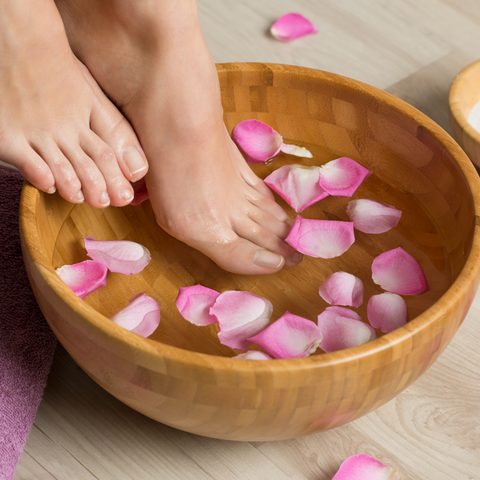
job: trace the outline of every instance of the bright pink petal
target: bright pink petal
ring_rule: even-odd
[[[329,195],[319,186],[320,171],[319,167],[314,166],[310,167],[294,164],[281,167],[270,174],[264,181],[268,186],[282,197],[297,213]]]
[[[150,336],[156,329],[160,322],[160,308],[158,304],[155,300],[144,293],[141,293],[131,298],[129,304],[124,308],[111,317],[111,320],[124,328],[144,337]]]
[[[328,277],[326,279],[319,288],[319,295],[328,303],[332,305],[340,305],[358,307],[363,304],[363,292],[364,294],[363,282],[357,277],[346,272],[341,271],[334,273]]]
[[[315,323],[307,319],[286,312],[285,314],[258,334],[248,339],[262,348],[274,357],[279,359],[298,358],[306,357],[315,352],[322,338],[320,331]]]
[[[348,197],[352,196],[360,185],[371,173],[370,171],[353,160],[347,157],[342,157],[331,161],[321,167],[321,171],[320,184],[330,195],[344,197]]]
[[[289,41],[310,34],[317,33],[318,31],[308,19],[297,13],[288,13],[276,21],[272,26],[270,30],[272,35],[277,39],[283,41]]]
[[[359,199],[348,202],[346,212],[356,229],[365,233],[377,234],[386,232],[398,224],[403,212],[390,205],[372,200],[368,199]]]
[[[327,259],[337,257],[346,252],[355,241],[354,232],[354,226],[353,222],[347,222],[328,220],[315,220],[307,219],[297,216],[293,226],[285,241],[295,249],[303,254],[314,257]]]
[[[255,335],[267,326],[273,311],[273,306],[270,301],[266,299],[247,292],[237,291],[228,291],[219,295],[209,313],[215,317],[219,324],[219,330],[218,337],[221,343],[232,348],[247,350],[252,343],[246,339]]]
[[[381,293],[383,294],[373,295],[369,300],[367,306],[367,314],[369,322],[373,327],[381,329],[382,332],[387,333],[399,328],[407,323],[408,319],[408,312],[406,302],[401,296],[390,293]]]
[[[312,154],[309,150],[304,147],[302,147],[294,145],[287,144],[283,144],[281,145],[280,150],[284,153],[300,157],[307,158],[313,158]]]
[[[238,359],[259,360],[271,360],[272,358],[268,355],[262,352],[253,350],[250,350],[246,352],[230,358]]]
[[[203,326],[217,322],[217,319],[209,313],[210,309],[215,303],[216,300],[220,293],[216,291],[200,285],[197,285],[189,287],[181,287],[175,303],[182,316],[191,323],[198,326]]]
[[[143,177],[142,179],[132,185],[134,192],[134,197],[130,204],[135,206],[138,205],[149,198],[149,196],[145,180]]]
[[[68,287],[78,296],[82,299],[94,291],[106,285],[107,267],[99,262],[88,260],[76,264],[63,266],[56,269],[56,272]]]
[[[240,122],[234,129],[232,133],[232,137],[235,142],[246,155],[248,163],[264,163],[271,158],[278,154],[283,144],[283,140],[282,136],[268,125],[255,119]]]
[[[338,471],[335,475],[332,480],[401,480],[397,471],[375,459],[365,454],[350,456],[342,463]]]
[[[319,347],[328,353],[360,345],[376,338],[375,330],[370,326],[361,321],[360,317],[354,311],[340,307],[327,307],[327,309],[318,316],[318,326],[323,338]]]
[[[121,273],[125,275],[131,275],[141,272],[151,260],[151,256],[149,250],[137,243],[129,241],[98,241],[92,237],[85,237],[84,241],[87,254],[94,260],[104,264],[110,271]]]
[[[406,252],[399,246],[398,248],[385,252],[376,257],[372,265],[372,277],[374,282],[390,293],[395,293],[401,295],[419,295],[429,291],[429,287],[423,271],[416,259]]]

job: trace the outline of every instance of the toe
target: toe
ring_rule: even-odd
[[[291,224],[286,222],[281,221],[276,217],[270,213],[266,210],[257,207],[252,204],[250,209],[249,207],[248,215],[254,222],[263,227],[273,232],[275,235],[283,240],[287,237],[289,233],[291,228]]]
[[[286,212],[280,205],[276,203],[274,199],[267,196],[261,194],[257,191],[252,188],[246,188],[245,194],[248,201],[263,211],[267,212],[275,217],[280,221],[286,223],[290,228],[292,224],[289,216]]]

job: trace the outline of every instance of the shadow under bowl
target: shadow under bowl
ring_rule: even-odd
[[[311,69],[273,64],[218,64],[225,122],[229,131],[241,120],[257,118],[281,132],[285,142],[305,146],[314,154],[311,160],[281,154],[271,163],[253,167],[261,178],[288,162],[319,166],[342,155],[351,157],[374,173],[356,191],[354,198],[369,198],[390,204],[404,211],[398,227],[379,236],[356,232],[356,243],[341,257],[325,260],[306,257],[299,265],[269,276],[242,276],[225,272],[202,254],[171,237],[157,226],[150,203],[102,210],[66,202],[58,194],[46,195],[26,183],[21,200],[21,230],[25,263],[35,295],[53,331],[71,356],[96,382],[121,401],[157,421],[196,434],[229,440],[258,441],[287,439],[333,428],[358,418],[391,400],[426,371],[448,344],[462,322],[475,296],[480,274],[478,221],[480,181],[466,155],[444,130],[408,104],[380,90],[345,77]],[[405,297],[411,319],[405,326],[360,346],[328,354],[321,352],[303,359],[260,361],[230,359],[236,352],[219,343],[215,326],[195,327],[181,317],[174,304],[179,287],[200,284],[221,291],[240,289],[266,297],[274,304],[273,321],[287,311],[314,320],[327,305],[318,295],[318,287],[328,275],[340,269],[355,274],[365,283],[365,301],[358,311],[365,320],[367,298],[382,291],[371,279],[371,263],[378,254],[400,246],[420,261],[431,290],[420,296]],[[107,286],[80,301],[55,274],[55,268],[87,259],[82,239],[89,235],[101,240],[128,239],[145,245],[152,252],[152,261],[140,274],[127,277],[109,272]],[[147,340],[114,324],[108,318],[128,303],[129,298],[142,291],[153,297],[161,304],[162,320],[156,332]],[[309,218],[346,220],[346,198],[329,197],[301,213]],[[295,213],[277,196],[279,202],[294,219]]]

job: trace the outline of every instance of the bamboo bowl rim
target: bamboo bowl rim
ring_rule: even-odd
[[[451,112],[457,122],[463,131],[470,137],[472,141],[480,145],[480,133],[472,126],[470,124],[460,108],[460,100],[459,102],[460,93],[464,87],[465,79],[475,70],[480,70],[480,59],[467,66],[459,72],[453,81],[450,88],[448,101]]]
[[[132,348],[141,350],[143,355],[155,364],[161,358],[198,368],[214,368],[219,371],[230,371],[251,373],[253,368],[258,371],[281,372],[296,370],[305,370],[356,361],[371,354],[376,353],[408,340],[418,332],[429,327],[442,319],[451,307],[455,296],[480,275],[480,263],[474,260],[480,256],[480,229],[474,229],[471,249],[464,266],[458,276],[442,297],[424,312],[401,328],[359,346],[330,353],[325,353],[304,358],[275,360],[266,362],[262,361],[246,360],[239,361],[231,358],[196,352],[187,350],[142,337],[120,327],[78,297],[65,285],[52,268],[47,270],[38,263],[41,256],[38,245],[34,243],[36,224],[34,216],[24,214],[28,211],[35,212],[42,194],[47,196],[25,181],[20,204],[20,226],[25,245],[40,274],[52,291],[67,308],[86,321],[99,335]],[[337,83],[349,88],[366,91],[373,95],[381,102],[409,117],[420,117],[422,124],[453,156],[460,168],[468,184],[474,205],[475,218],[471,220],[480,226],[480,180],[473,166],[467,156],[454,140],[435,122],[412,106],[394,96],[374,87],[340,75],[308,68],[274,64],[261,64],[267,67],[283,67],[290,74],[313,76],[332,83]],[[249,63],[234,63],[236,69],[253,70],[257,64]],[[220,73],[228,69],[229,64],[216,66]]]

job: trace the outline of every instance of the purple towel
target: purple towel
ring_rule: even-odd
[[[0,399],[0,480],[11,480],[30,431],[45,387],[56,344],[56,340],[38,306],[30,286],[24,266],[20,245],[18,213],[20,195],[24,179],[17,171],[0,166]]]

